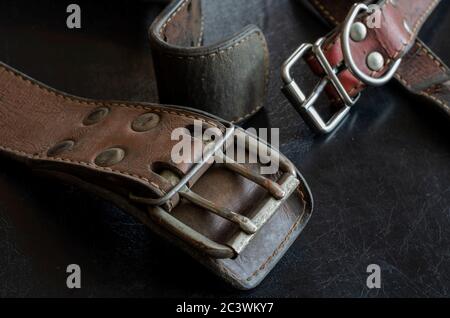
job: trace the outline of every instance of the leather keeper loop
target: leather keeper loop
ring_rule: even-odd
[[[261,30],[254,26],[248,26],[240,32],[217,44],[202,47],[204,30],[204,24],[200,1],[194,0],[178,0],[169,5],[150,27],[149,34],[157,79],[160,101],[164,103],[192,107],[208,112],[233,122],[241,122],[248,118],[262,108],[265,100],[269,71],[269,58],[267,44]]]

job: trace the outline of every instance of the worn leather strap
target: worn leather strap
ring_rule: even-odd
[[[64,94],[37,82],[0,63],[0,153],[26,163],[33,169],[78,185],[112,202],[137,217],[159,234],[175,242],[214,272],[238,288],[248,289],[256,286],[266,275],[293,242],[305,225],[312,211],[312,199],[306,184],[298,173],[299,185],[288,199],[279,206],[273,216],[256,234],[248,246],[234,259],[217,259],[207,255],[169,230],[162,221],[152,216],[153,207],[137,203],[130,199],[130,194],[152,197],[160,197],[172,188],[172,184],[158,173],[161,169],[170,170],[182,177],[192,168],[192,164],[175,164],[171,159],[171,148],[177,141],[170,140],[172,129],[191,126],[195,120],[201,121],[205,127],[226,128],[220,121],[206,114],[176,107],[139,103],[93,101]],[[255,206],[269,194],[266,190],[252,181],[214,163],[199,171],[188,184],[191,190],[221,206],[227,207],[243,215],[249,216]],[[174,217],[217,243],[225,243],[228,238],[239,230],[236,225],[190,203],[176,195],[164,208]],[[277,173],[269,177],[276,181],[281,176]],[[252,169],[260,168],[260,164],[251,164]]]
[[[351,48],[357,64],[359,68],[369,75],[376,77],[381,77],[396,60],[402,59],[402,64],[394,76],[412,92],[425,96],[439,104],[448,114],[449,110],[447,99],[442,96],[442,92],[447,90],[445,83],[448,79],[448,69],[443,64],[421,41],[417,39],[417,35],[430,13],[436,8],[440,1],[436,0],[419,0],[411,1],[400,0],[396,1],[384,1],[379,4],[382,11],[380,28],[368,29],[367,38],[361,42],[351,41]],[[309,0],[327,21],[338,26],[345,18],[354,1]],[[344,60],[340,40],[341,27],[337,27],[327,38],[324,44],[325,55],[333,67],[340,65]],[[343,69],[338,76],[350,96],[354,97],[363,90],[366,86],[362,81],[352,74],[351,70]],[[368,54],[375,51],[382,53],[387,62],[384,68],[378,72],[374,72],[368,69],[366,61]],[[308,59],[311,66],[316,73],[323,76],[324,72],[316,60],[311,55]],[[330,86],[326,89],[333,102],[340,102],[337,92]],[[437,86],[440,94],[434,93]],[[359,19],[366,20],[367,14]],[[366,1],[367,5],[376,1]]]
[[[180,105],[198,108],[233,122],[241,122],[257,112],[264,105],[269,73],[269,56],[266,42],[262,31],[252,24],[240,32],[218,43],[210,44],[205,44],[203,38],[205,27],[200,0],[175,0],[167,7],[154,22],[150,28],[149,33],[158,84],[159,95],[161,103]]]
[[[441,59],[434,54],[422,41],[416,40],[415,44],[405,57],[401,66],[395,75],[396,79],[406,87],[410,92],[424,97],[430,101],[447,115],[450,116],[450,71],[447,65],[443,63]]]
[[[448,115],[450,115],[450,90],[449,86],[450,74],[449,68],[419,39],[415,39],[414,43],[408,53],[403,56],[402,63],[394,77],[411,92],[415,94],[423,96],[430,100]],[[330,0],[309,0],[321,15],[325,19],[331,24],[337,26],[344,20],[354,2],[353,0],[343,0],[338,2]],[[375,1],[364,1],[369,4]]]

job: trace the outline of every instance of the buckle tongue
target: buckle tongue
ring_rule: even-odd
[[[238,129],[233,129],[231,134],[227,134],[223,140],[212,147],[213,153],[209,156],[204,156],[202,161],[195,165],[191,170],[198,171],[213,157],[217,160],[217,164],[257,184],[265,189],[269,193],[261,204],[257,207],[251,217],[241,215],[225,207],[219,206],[189,189],[187,183],[194,177],[195,173],[190,172],[180,180],[173,171],[165,170],[160,175],[174,185],[170,192],[171,196],[167,200],[167,195],[158,199],[143,198],[130,195],[131,200],[148,205],[150,217],[181,239],[213,258],[233,258],[238,256],[251,241],[258,232],[273,215],[277,210],[294,191],[300,183],[297,177],[295,169],[289,161],[260,140]],[[176,194],[194,204],[239,226],[239,229],[229,241],[223,244],[213,241],[176,218],[161,206]],[[246,138],[245,147],[248,152],[252,149],[269,150],[271,157],[276,156],[283,174],[277,182],[260,175],[249,168],[234,161],[222,152],[222,147],[226,144],[226,140],[234,136]],[[264,153],[269,153],[268,151],[260,151]]]
[[[227,208],[219,207],[212,202],[202,197],[189,189],[186,185],[182,190],[179,191],[180,196],[186,199],[192,203],[205,209],[223,218],[228,220],[233,223],[239,225],[240,229],[246,233],[250,235],[256,233],[257,227],[251,220],[244,216],[236,213]]]

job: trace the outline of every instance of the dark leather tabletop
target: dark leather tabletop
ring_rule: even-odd
[[[4,157],[0,158],[0,296],[19,297],[120,297],[206,297],[229,296],[264,297],[350,297],[450,296],[450,121],[431,105],[406,93],[395,81],[384,87],[368,89],[346,122],[332,135],[325,137],[314,136],[281,93],[279,71],[282,62],[301,43],[314,41],[330,30],[303,6],[292,0],[207,0],[205,4],[205,41],[213,42],[252,23],[262,28],[268,40],[271,58],[271,75],[269,95],[265,109],[249,122],[247,126],[280,128],[281,149],[298,167],[310,184],[315,200],[315,211],[308,226],[275,268],[257,289],[246,292],[236,291],[206,271],[188,256],[153,234],[144,226],[114,206],[80,190],[32,174],[22,166]],[[8,1],[0,2],[0,60],[46,84],[71,94],[91,98],[158,102],[147,34],[148,26],[164,6],[163,2],[135,1],[77,1],[82,10],[82,29],[68,30],[66,24],[68,1]],[[450,3],[445,1],[426,25],[421,37],[446,63],[450,63]],[[73,263],[81,265],[82,289],[71,290],[66,287],[66,266]],[[382,272],[382,289],[369,290],[366,285],[368,264],[379,264]],[[315,79],[305,66],[298,75],[312,83]]]

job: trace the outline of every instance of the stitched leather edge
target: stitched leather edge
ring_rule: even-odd
[[[297,191],[299,194],[303,204],[303,209],[302,213],[297,220],[293,225],[279,245],[274,251],[266,260],[266,261],[261,264],[259,268],[252,273],[252,274],[245,280],[250,281],[256,276],[263,270],[264,270],[267,265],[278,253],[285,245],[289,240],[292,234],[293,234],[300,224],[302,219],[302,216],[306,209],[307,205],[304,192],[303,192],[298,186]]]
[[[184,0],[177,9],[176,11],[171,14],[171,15],[165,22],[162,26],[159,31],[160,37],[164,33],[167,27],[171,22],[178,14],[187,4],[192,2],[192,0]]]
[[[235,48],[247,41],[256,33],[264,51],[264,88],[263,92],[264,96],[267,96],[269,82],[270,68],[270,58],[267,44],[264,35],[260,29],[256,27],[248,35],[241,39],[236,43],[230,45],[230,42],[247,31],[244,31],[240,34],[235,35],[217,44],[203,47],[203,48],[209,48],[214,52],[198,55],[194,55],[196,51],[191,49],[188,56],[184,55],[187,52],[181,52],[179,53],[173,50],[174,46],[169,45],[164,41],[162,39],[162,35],[167,27],[188,3],[192,2],[192,0],[185,0],[177,5],[179,6],[159,28],[157,28],[158,32],[154,32],[156,27],[152,25],[149,30],[150,38],[157,40],[158,46],[164,47],[166,50],[158,50],[163,56],[182,60],[194,60],[199,58],[202,59],[219,55]],[[239,123],[247,119],[252,116],[264,107],[265,99],[248,112],[235,119],[229,121],[233,123]],[[202,15],[201,24],[201,30],[196,49],[200,47],[204,32],[204,19]],[[154,36],[154,35],[158,34],[159,38]]]
[[[442,106],[448,109],[450,108],[449,104],[445,101],[427,92],[427,89],[423,90],[419,92],[415,91],[411,85],[406,78],[405,78],[400,74],[396,72],[395,76],[397,80],[398,80],[411,91],[417,94],[419,94],[429,98],[433,100]],[[416,40],[416,44],[426,56],[432,60],[432,62],[436,64],[443,72],[447,74],[449,70],[447,66],[438,58],[434,54],[428,47],[422,44],[420,40]]]
[[[161,106],[149,103],[144,105],[144,104],[121,102],[102,102],[90,100],[85,100],[58,92],[55,90],[45,86],[40,83],[30,79],[26,77],[21,74],[17,73],[13,70],[8,68],[1,64],[0,65],[0,69],[2,69],[7,73],[17,78],[26,83],[36,87],[45,92],[51,95],[79,104],[83,105],[96,106],[104,106],[123,107],[127,108],[136,109],[151,110],[155,112],[177,115],[186,118],[194,119],[204,121],[213,126],[218,127],[217,123],[207,119],[199,116],[195,116],[186,112],[164,109]]]
[[[207,54],[186,56],[163,52],[162,55],[170,58],[182,60],[195,60],[200,59],[215,58],[232,50],[249,41],[253,37],[258,39],[264,51],[264,70],[264,91],[263,93],[266,97],[268,88],[270,71],[269,66],[269,58],[270,60],[267,44],[264,37],[263,33],[258,29],[254,29],[250,33],[240,40],[232,45]],[[233,123],[238,123],[247,119],[256,113],[264,107],[265,100],[261,104],[257,105],[250,111],[244,114],[238,118],[231,121]]]
[[[27,84],[38,88],[38,89],[56,97],[83,105],[96,106],[124,107],[126,108],[148,110],[155,112],[170,114],[192,119],[206,122],[215,127],[218,127],[217,123],[210,121],[205,118],[199,117],[179,111],[164,109],[155,105],[148,105],[130,104],[119,102],[99,102],[79,99],[73,96],[65,95],[30,79],[12,69],[7,68],[4,64],[0,64],[0,69]],[[0,144],[0,149],[13,154],[24,156],[29,159],[45,160],[52,162],[67,162],[84,166],[107,172],[112,172],[127,177],[132,177],[137,179],[151,187],[155,187],[157,191],[160,191],[165,194],[166,192],[153,182],[143,176],[129,173],[125,171],[105,167],[101,167],[89,162],[79,161],[75,161],[68,159],[57,157],[48,157],[42,154],[33,154],[1,145]]]
[[[303,192],[302,185],[304,184],[304,180],[300,178],[300,183],[296,190],[297,194],[298,193],[303,204],[303,208],[297,219],[288,231],[285,236],[277,247],[272,253],[272,254],[267,257],[265,261],[262,262],[260,266],[245,279],[246,282],[251,282],[261,271],[265,270],[266,266],[271,262],[274,257],[278,255],[279,251],[284,248],[284,247],[303,220],[304,212],[305,214],[308,204],[304,190]],[[233,271],[224,266],[219,265],[222,270],[232,277],[237,281],[239,280],[237,274]],[[281,175],[280,171],[277,175],[278,179]],[[308,190],[306,191],[310,194]]]
[[[332,13],[320,2],[322,1],[317,0],[313,0],[314,4],[317,6],[318,10],[322,12],[324,16],[325,16],[330,20],[337,25],[341,23],[332,15]]]
[[[251,273],[248,277],[244,279],[245,282],[250,283],[263,271],[265,270],[268,265],[290,241],[291,237],[302,223],[307,212],[308,204],[305,193],[301,186],[305,183],[302,181],[296,191],[300,196],[303,203],[303,208],[298,218],[293,224],[273,253],[267,257],[255,271]],[[232,277],[237,283],[242,281],[236,273],[230,269],[220,263],[216,263],[220,270],[230,277]],[[246,289],[255,287],[253,286],[246,286],[241,283],[238,287]],[[310,215],[305,221],[304,226],[308,222]],[[312,199],[311,202],[310,214],[311,216],[312,209]],[[306,191],[310,194],[308,190]],[[265,277],[263,276],[261,279]]]
[[[434,0],[427,8],[416,22],[410,35],[409,39],[401,44],[401,48],[394,52],[392,57],[391,57],[386,61],[385,65],[382,69],[378,71],[374,71],[369,74],[372,76],[382,74],[387,70],[398,57],[407,52],[406,47],[411,44],[412,40],[417,36],[417,30],[422,24],[424,20],[436,6],[441,0]],[[327,46],[324,50],[324,54],[328,53],[328,52],[336,43],[339,38],[339,34],[335,34],[336,38],[332,43],[332,44]],[[390,1],[385,1],[380,8],[382,12]],[[379,42],[384,48],[386,46]],[[313,0],[317,3],[318,3],[318,0]],[[327,15],[330,15],[329,11]],[[359,88],[363,86],[360,85]]]
[[[320,0],[312,0],[315,5],[320,12],[337,25],[341,24],[323,4]],[[427,56],[445,72],[447,72],[447,67],[444,65],[435,57],[433,52],[426,48],[421,44],[419,40],[416,40],[415,43],[416,44],[423,49]],[[433,6],[437,6],[440,1],[441,0],[436,0],[432,3],[431,3],[427,10],[416,23],[413,31],[409,40],[411,41],[416,32],[419,25],[421,21],[433,8]],[[435,96],[429,94],[423,91],[418,93],[432,99],[439,104],[447,108],[450,108],[450,106],[444,101]],[[411,87],[408,81],[403,77],[400,74],[396,73],[395,76],[397,80],[398,80],[409,89],[411,90]],[[350,95],[363,86],[360,84],[353,87],[349,93]],[[335,43],[336,39],[325,50],[326,53]],[[390,59],[388,63],[393,63]]]
[[[23,156],[29,159],[50,161],[53,162],[65,162],[72,163],[88,167],[94,168],[97,170],[101,170],[103,171],[117,173],[122,175],[139,179],[147,184],[152,186],[163,193],[166,192],[157,185],[157,184],[150,181],[146,178],[139,175],[133,174],[127,172],[106,167],[101,167],[89,162],[79,161],[57,157],[48,157],[44,155],[28,153],[20,150],[12,149],[12,148],[0,145],[0,149],[13,154]]]

